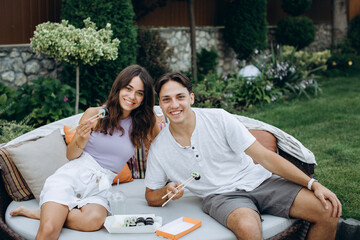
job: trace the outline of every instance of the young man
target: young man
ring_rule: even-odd
[[[191,84],[187,77],[179,73],[170,73],[164,75],[158,80],[155,89],[159,97],[159,104],[166,117],[170,120],[170,124],[162,130],[152,144],[148,156],[146,178],[146,198],[149,205],[154,206],[161,206],[166,200],[174,195],[174,200],[180,198],[183,194],[183,190],[179,191],[175,188],[190,176],[192,172],[198,172],[201,177],[199,181],[193,181],[187,186],[190,191],[203,198],[202,207],[204,211],[234,232],[238,239],[262,239],[261,221],[260,214],[265,213],[285,217],[291,217],[303,219],[312,223],[307,239],[335,239],[338,219],[341,215],[342,207],[340,202],[334,193],[313,179],[309,177],[287,160],[263,147],[236,118],[226,111],[218,109],[192,109],[191,105],[195,102]],[[161,197],[170,192],[165,200]],[[254,164],[252,159],[256,160],[259,164]],[[175,182],[167,183],[168,179]]]

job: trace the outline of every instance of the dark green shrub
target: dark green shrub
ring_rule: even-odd
[[[68,85],[62,83],[57,79],[45,78],[41,78],[32,81],[31,84],[24,84],[16,91],[16,95],[12,99],[8,100],[11,107],[6,110],[0,112],[0,117],[9,121],[15,121],[19,122],[25,119],[27,123],[36,127],[47,124],[60,119],[74,115],[74,105],[75,99],[73,99],[69,96],[75,96],[75,90]]]
[[[308,10],[311,6],[312,2],[312,0],[281,0],[281,6],[284,11],[285,12],[293,16],[298,16],[302,14]]]
[[[279,21],[277,25],[277,29],[276,30],[275,35],[277,42],[283,45],[288,45],[296,47],[297,49],[301,49],[309,45],[314,41],[316,33],[315,27],[312,20],[307,17],[290,17],[288,18],[284,18]]]
[[[217,61],[219,54],[214,50],[208,50],[204,48],[199,52],[197,54],[197,58],[198,76],[198,80],[202,80],[208,73],[216,73]]]
[[[84,18],[90,17],[93,22],[100,28],[104,28],[109,22],[114,33],[113,37],[120,40],[118,59],[111,61],[102,61],[94,66],[80,66],[80,82],[81,96],[86,99],[88,105],[99,105],[105,101],[115,78],[120,71],[127,66],[136,62],[137,46],[137,29],[134,23],[135,15],[132,7],[131,0],[110,0],[106,1],[100,0],[62,0],[62,19],[68,19],[69,23],[77,27],[82,27]],[[65,66],[62,75],[62,81],[72,86],[75,86],[75,67],[64,64]],[[87,107],[83,105],[79,106],[83,109]]]
[[[225,20],[224,39],[236,53],[238,59],[248,59],[256,48],[261,50],[267,48],[267,33],[266,10],[266,0],[237,0],[226,3],[228,8]]]
[[[6,86],[2,83],[0,83],[0,109],[1,109],[8,105],[8,100],[14,97],[16,92],[15,89]]]
[[[193,84],[193,91],[195,95],[195,99],[194,107],[211,108],[223,108],[227,109],[231,103],[231,98],[227,98],[224,94],[224,90],[226,86],[226,82],[222,79],[220,79],[215,73],[210,73],[203,78],[203,80]]]
[[[173,49],[169,47],[167,42],[160,36],[160,32],[157,30],[153,30],[142,28],[138,28],[138,50],[137,63],[147,69],[150,74],[155,80],[159,78],[162,74],[171,71],[168,62],[169,57],[173,54]]]
[[[273,91],[270,81],[264,80],[260,77],[258,77],[251,79],[246,78],[238,76],[239,77],[232,77],[228,79],[228,85],[225,91],[232,94],[232,98],[235,102],[234,107],[238,109],[246,108],[250,108],[254,105],[259,104],[270,103]]]
[[[348,34],[347,36],[350,42],[352,47],[356,50],[359,55],[360,53],[360,15],[357,15],[351,20],[349,25]]]

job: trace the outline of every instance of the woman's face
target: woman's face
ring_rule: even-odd
[[[123,110],[123,114],[122,118],[126,118],[130,115],[131,111],[139,107],[141,104],[144,98],[144,85],[141,79],[137,76],[135,76],[129,83],[128,85],[123,88],[119,91],[119,101],[120,105]]]

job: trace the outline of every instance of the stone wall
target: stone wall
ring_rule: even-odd
[[[203,48],[209,50],[213,49],[218,52],[219,55],[217,71],[220,73],[230,71],[236,64],[234,51],[224,42],[223,37],[223,27],[196,27],[196,49],[198,53]],[[174,50],[174,54],[169,60],[170,67],[175,71],[188,71],[191,65],[190,31],[188,27],[173,27],[171,28],[157,28],[160,32],[160,34]]]
[[[201,51],[202,48],[206,48],[207,50],[214,49],[218,52],[219,56],[217,70],[219,74],[223,73],[227,73],[232,70],[238,70],[236,55],[232,49],[224,42],[223,35],[223,27],[196,27],[196,38],[197,42],[196,45],[197,51]],[[176,27],[172,28],[157,28],[160,32],[160,34],[168,43],[170,47],[174,48],[174,54],[169,61],[171,68],[176,71],[186,71],[190,68],[191,64],[190,32],[189,28],[181,27],[183,28]],[[317,34],[314,42],[304,50],[313,51],[319,51],[331,48],[331,24],[316,24],[316,30]],[[275,40],[274,35],[276,27],[272,26],[269,26],[268,37],[269,43]]]
[[[48,58],[42,54],[38,54],[33,52],[28,44],[23,45],[0,46],[0,82],[10,86],[16,87],[39,77],[39,76],[59,78],[62,67],[60,63]],[[213,49],[217,51],[219,55],[217,70],[219,74],[230,72],[228,71],[238,70],[236,55],[232,49],[223,41],[223,27],[196,27],[197,52],[204,48],[208,50]],[[169,64],[173,71],[189,71],[191,64],[190,31],[188,27],[174,27],[172,28],[157,28],[160,32],[160,34],[168,43],[170,47],[174,48],[174,54],[169,60]],[[305,50],[313,51],[317,51],[330,48],[331,44],[331,24],[316,24],[317,35],[315,41]],[[275,28],[270,26],[269,29],[268,40],[272,42]]]
[[[33,52],[29,44],[25,44],[21,45],[6,45],[0,46],[0,82],[4,83],[5,85],[10,86],[15,88],[25,83],[30,83],[31,80],[39,78],[40,76],[58,78],[61,71],[61,63],[49,58],[42,54]]]

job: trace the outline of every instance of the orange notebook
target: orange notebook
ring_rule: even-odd
[[[156,232],[157,235],[170,239],[176,240],[183,236],[200,227],[201,225],[201,221],[199,220],[194,219],[186,217],[181,217],[159,228]]]

